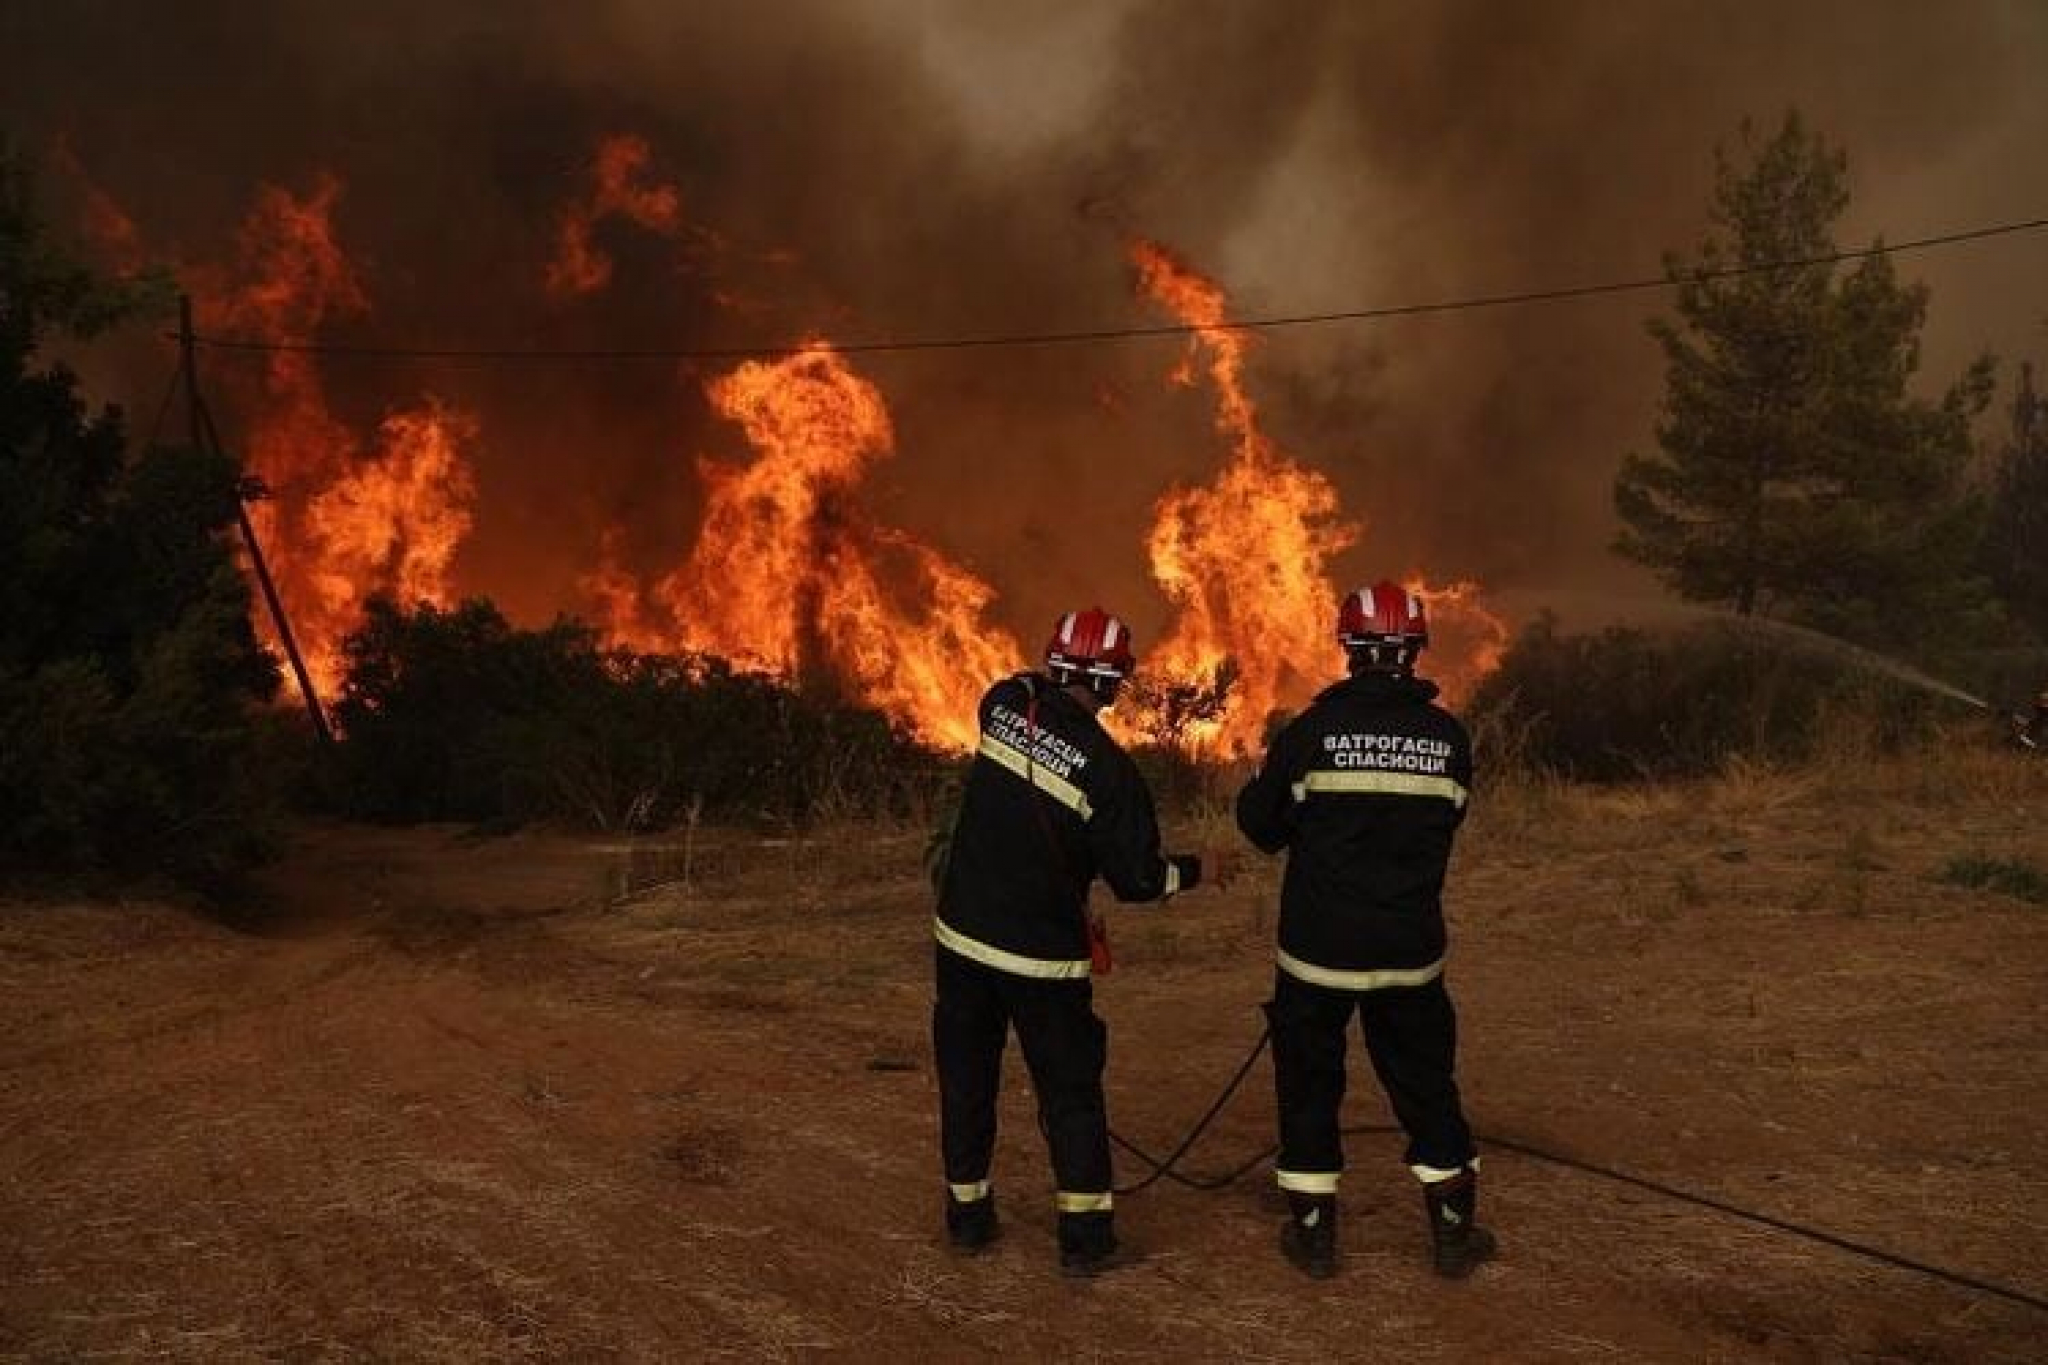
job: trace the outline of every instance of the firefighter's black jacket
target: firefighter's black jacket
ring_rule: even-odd
[[[1456,829],[1463,819],[1471,775],[1470,739],[1460,722],[1434,703],[1435,685],[1409,677],[1364,672],[1330,687],[1275,737],[1261,769],[1239,795],[1236,818],[1245,836],[1267,853],[1289,850],[1279,925],[1280,967],[1303,980],[1348,989],[1416,983],[1441,970],[1445,941],[1440,896]]]
[[[967,778],[940,888],[937,936],[950,949],[1020,975],[1051,977],[1086,976],[1090,965],[1085,903],[1090,882],[1099,874],[1122,902],[1155,901],[1196,885],[1200,862],[1192,857],[1163,858],[1153,799],[1132,761],[1084,706],[1048,678],[1026,673],[1000,681],[981,699],[979,748]]]

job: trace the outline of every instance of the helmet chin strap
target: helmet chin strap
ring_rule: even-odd
[[[1412,674],[1421,651],[1419,646],[1369,644],[1353,646],[1346,650],[1350,674],[1373,673],[1407,676]]]

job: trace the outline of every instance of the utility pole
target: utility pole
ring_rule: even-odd
[[[247,510],[244,490],[238,488],[235,503],[238,528],[281,644],[287,656],[309,716],[324,746],[333,744],[333,734],[300,651]],[[226,454],[199,386],[191,297],[180,294],[180,337],[182,374],[186,394],[191,445],[196,449],[208,450],[217,455]]]

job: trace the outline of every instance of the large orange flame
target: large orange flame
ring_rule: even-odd
[[[741,467],[701,461],[708,499],[697,539],[684,563],[644,595],[632,591],[608,552],[604,566],[586,584],[605,616],[608,637],[620,644],[715,653],[793,679],[837,685],[907,724],[929,742],[956,749],[970,747],[976,735],[975,707],[982,689],[1023,657],[1014,640],[985,619],[994,591],[971,572],[900,530],[878,526],[860,504],[857,491],[872,465],[893,451],[893,426],[880,392],[822,341],[778,361],[749,362],[707,385],[714,409],[740,426],[757,455]],[[648,624],[656,611],[673,625],[666,633]]]
[[[859,491],[872,465],[893,452],[894,429],[880,392],[821,340],[779,361],[746,363],[706,385],[714,410],[741,427],[757,458],[739,467],[700,459],[706,504],[697,538],[683,563],[647,588],[622,564],[616,531],[603,537],[598,564],[581,583],[610,644],[646,652],[682,650],[715,655],[810,685],[832,685],[904,722],[928,741],[957,748],[973,743],[975,704],[983,687],[1020,658],[1014,642],[984,619],[994,593],[978,577],[902,531],[876,525],[860,504]],[[622,134],[599,142],[588,194],[563,209],[555,254],[543,281],[559,297],[595,293],[612,283],[613,263],[594,243],[593,230],[604,218],[621,218],[699,252],[723,248],[717,234],[683,221],[678,190],[651,177],[651,148],[643,138]],[[713,295],[727,307],[747,307],[743,296],[722,285]]]
[[[392,413],[382,422],[377,449],[312,498],[304,510],[312,577],[318,593],[315,615],[320,622],[346,628],[358,620],[364,600],[373,591],[385,591],[403,603],[451,604],[450,563],[471,527],[475,486],[463,454],[478,436],[476,420],[430,399],[421,409]],[[321,635],[322,647],[331,646],[332,636]]]
[[[1171,489],[1159,502],[1148,545],[1153,573],[1179,615],[1145,666],[1176,676],[1209,675],[1226,658],[1234,659],[1239,673],[1231,703],[1207,737],[1232,752],[1257,746],[1270,713],[1299,702],[1314,687],[1315,669],[1329,658],[1328,620],[1332,607],[1327,560],[1355,540],[1359,528],[1342,520],[1337,492],[1325,477],[1288,459],[1260,429],[1257,411],[1243,384],[1247,334],[1225,329],[1227,300],[1220,288],[1156,242],[1138,240],[1129,248],[1142,291],[1199,331],[1174,379],[1192,385],[1195,362],[1204,357],[1217,400],[1216,427],[1232,447],[1225,466],[1208,486]]]
[[[1274,712],[1298,708],[1328,679],[1336,662],[1331,630],[1338,598],[1329,569],[1332,557],[1358,540],[1360,526],[1344,518],[1335,487],[1325,476],[1290,459],[1264,432],[1244,380],[1249,334],[1227,326],[1227,298],[1219,286],[1158,242],[1139,239],[1128,248],[1141,291],[1197,331],[1173,379],[1190,386],[1202,361],[1216,396],[1215,428],[1231,443],[1226,465],[1207,486],[1173,488],[1160,501],[1147,543],[1153,574],[1178,612],[1173,627],[1145,664],[1169,677],[1210,678],[1227,658],[1237,665],[1236,689],[1220,718],[1198,729],[1197,739],[1230,753],[1255,751]],[[1473,584],[1434,589],[1417,574],[1411,580],[1431,606],[1440,642],[1449,635],[1457,642],[1431,652],[1433,668],[1451,694],[1491,669],[1506,638],[1506,628],[1480,604]]]
[[[699,461],[708,494],[702,529],[689,559],[658,591],[682,627],[684,644],[792,675],[824,661],[811,657],[806,632],[819,625],[828,559],[847,557],[843,545],[854,527],[850,497],[873,462],[891,452],[894,431],[880,393],[828,349],[810,349],[774,363],[750,362],[707,386],[715,411],[739,424],[760,458],[737,468]],[[865,565],[856,562],[833,568],[860,574]]]
[[[343,637],[359,624],[362,603],[376,592],[446,606],[453,598],[449,563],[470,528],[475,492],[467,455],[479,431],[475,419],[430,397],[416,407],[389,411],[368,446],[332,414],[311,356],[279,350],[266,355],[261,371],[235,382],[229,409],[239,421],[246,467],[270,493],[250,511],[316,686],[331,700],[341,680]],[[277,340],[309,339],[329,318],[367,312],[368,298],[333,229],[333,211],[343,189],[335,177],[320,176],[305,196],[266,186],[240,229],[233,266],[200,271],[203,317],[228,331]]]

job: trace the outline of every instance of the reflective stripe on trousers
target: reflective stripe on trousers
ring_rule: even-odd
[[[1071,979],[1089,977],[1092,969],[1089,958],[1069,960],[1039,959],[1011,952],[982,942],[962,933],[935,916],[933,920],[935,941],[955,953],[1012,975],[1044,979]]]
[[[1350,970],[1323,967],[1294,957],[1283,949],[1276,949],[1276,962],[1281,971],[1299,981],[1333,990],[1358,992],[1425,985],[1441,976],[1446,966],[1443,957],[1420,968],[1404,969]]]
[[[1275,1168],[1276,1182],[1281,1191],[1315,1195],[1335,1195],[1338,1191],[1341,1172],[1298,1172]]]

